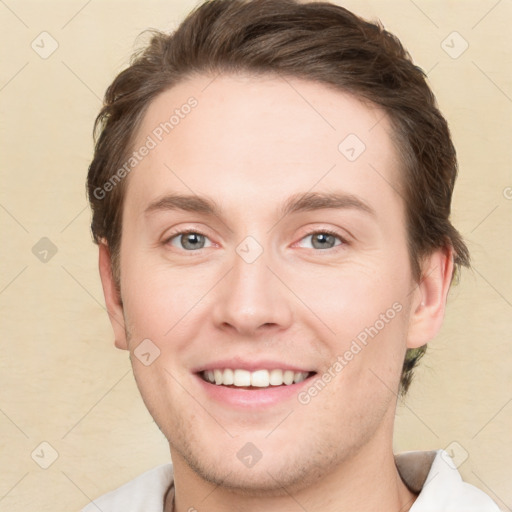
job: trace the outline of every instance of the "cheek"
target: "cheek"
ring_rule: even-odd
[[[378,317],[368,317],[363,327],[358,326],[345,338],[340,342],[337,360],[342,368],[337,391],[338,396],[351,396],[351,404],[372,404],[371,407],[379,409],[383,412],[395,398],[398,392],[402,366],[405,354],[407,324],[406,309],[400,302],[394,302],[391,307],[379,309]]]
[[[368,266],[354,265],[344,268],[334,269],[328,274],[304,277],[297,283],[300,296],[304,298],[304,302],[308,305],[313,313],[326,324],[339,340],[350,340],[357,337],[361,333],[362,339],[366,329],[371,329],[374,333],[374,325],[378,331],[388,330],[389,324],[395,324],[393,328],[403,324],[394,320],[402,316],[409,289],[406,274],[397,273],[385,267],[385,262],[379,265]]]
[[[394,410],[404,353],[405,342],[400,339],[403,334],[403,318],[396,317],[380,330],[369,329],[360,331],[364,336],[345,335],[345,331],[338,333],[336,340],[331,347],[331,357],[327,367],[323,368],[311,385],[298,397],[300,404],[306,404],[304,414],[322,419],[325,423],[323,427],[343,437],[343,442],[350,440],[355,443],[368,438],[381,424],[385,416],[389,418],[390,410]],[[347,326],[347,330],[353,332],[357,329]]]
[[[338,272],[332,279],[316,280],[317,286],[313,287],[310,281],[303,284],[303,290],[308,290],[307,303],[331,332],[325,339],[330,356],[323,371],[327,378],[336,382],[334,388],[343,387],[339,391],[339,396],[343,396],[350,389],[363,393],[365,389],[381,389],[386,394],[397,385],[404,356],[408,323],[410,281],[407,273],[402,270],[390,268],[396,264],[390,261],[387,269],[385,263],[379,267],[365,268],[352,266],[349,272]]]
[[[170,337],[181,329],[194,316],[195,308],[211,287],[212,276],[193,268],[172,268],[140,253],[125,259],[123,263],[122,283],[124,311],[135,334],[153,339],[158,343],[165,343]]]
[[[142,399],[147,409],[155,421],[163,430],[164,435],[169,438],[170,434],[174,431],[180,418],[180,411],[186,410],[190,397],[188,397],[179,383],[183,380],[173,369],[169,370],[167,363],[162,356],[158,358],[147,367],[139,361],[132,352],[131,357],[134,377]]]

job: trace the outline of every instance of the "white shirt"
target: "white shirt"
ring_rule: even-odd
[[[501,512],[492,499],[479,489],[463,481],[460,474],[453,464],[448,454],[443,450],[427,452],[419,451],[402,453],[395,455],[395,462],[402,478],[413,492],[420,493],[409,512]],[[153,468],[117,489],[106,494],[95,500],[85,507],[82,512],[149,512],[163,512],[165,494],[173,483],[172,463]]]

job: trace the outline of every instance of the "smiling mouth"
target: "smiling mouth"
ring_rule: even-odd
[[[198,375],[206,382],[220,386],[240,389],[255,390],[281,386],[289,386],[300,383],[313,376],[316,372],[296,372],[289,370],[276,369],[270,370],[263,369],[254,371],[250,371],[241,369],[216,369],[201,371]]]

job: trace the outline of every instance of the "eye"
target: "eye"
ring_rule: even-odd
[[[341,245],[346,242],[340,235],[334,232],[327,230],[322,230],[311,233],[300,240],[302,241],[310,239],[311,241],[312,248],[322,250],[331,249],[337,246]],[[335,243],[337,239],[340,243]]]
[[[189,230],[176,233],[167,239],[165,243],[184,250],[188,251],[192,251],[201,249],[212,246],[210,241],[210,245],[205,245],[209,240],[206,235],[203,234],[196,231]]]

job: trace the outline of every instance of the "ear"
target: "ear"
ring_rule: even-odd
[[[452,246],[448,246],[437,250],[424,259],[422,266],[422,277],[413,292],[414,296],[412,303],[410,326],[407,341],[407,348],[417,348],[424,345],[434,338],[440,330],[444,317],[446,302],[454,268],[454,254]]]
[[[115,339],[115,346],[120,349],[128,350],[123,311],[123,306],[119,290],[117,288],[113,277],[110,251],[108,245],[104,242],[99,242],[99,270],[107,309],[112,327],[114,331]]]

